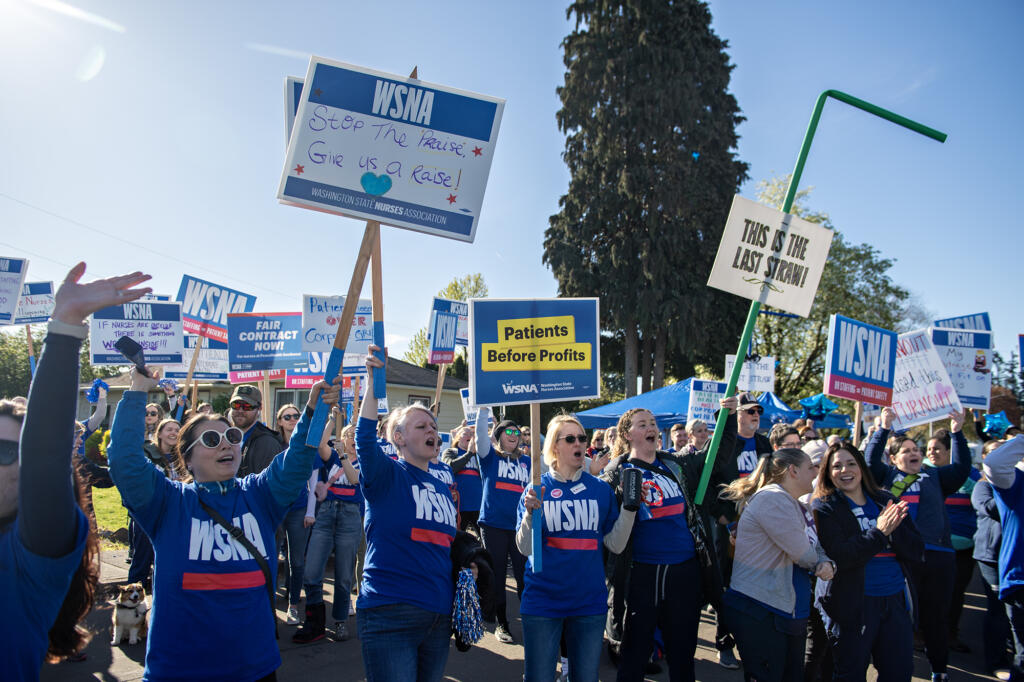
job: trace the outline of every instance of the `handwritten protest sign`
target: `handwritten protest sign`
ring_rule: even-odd
[[[702,420],[713,427],[716,420],[716,413],[720,408],[719,400],[726,398],[727,382],[708,381],[693,379],[691,383],[690,395],[686,418],[688,422],[698,419]]]
[[[13,323],[29,264],[27,259],[9,258],[0,258],[0,324],[4,325]]]
[[[123,336],[129,336],[142,347],[148,365],[182,363],[183,336],[181,304],[177,302],[155,302],[135,302],[101,309],[93,314],[90,327],[90,341],[91,363],[95,365],[124,365],[129,363],[113,345]]]
[[[54,287],[53,282],[26,282],[23,287],[14,320],[14,324],[30,324],[48,322],[54,307]]]
[[[433,312],[442,312],[454,314],[458,315],[458,325],[456,331],[455,342],[457,346],[468,346],[468,304],[462,301],[451,300],[438,297],[434,297],[431,312],[431,322],[428,326],[428,341],[431,340],[431,333],[433,317]]]
[[[277,198],[283,201],[464,241],[473,242],[504,105],[504,100],[315,57],[310,60],[289,144]]]
[[[479,409],[476,405],[470,403],[468,387],[460,390],[460,395],[462,406],[467,424],[471,426],[475,425],[477,420]],[[493,412],[489,412],[488,429],[494,424]]]
[[[458,315],[439,311],[433,311],[431,316],[430,335],[429,333],[430,343],[428,355],[428,362],[432,364],[449,364],[453,362],[456,343],[456,332],[459,320]]]
[[[227,316],[228,328],[229,367],[231,371],[242,371],[301,368],[308,364],[308,357],[301,347],[300,337],[301,327],[301,312],[286,313],[232,313]]]
[[[968,408],[988,410],[992,384],[992,336],[990,332],[969,330],[933,328],[931,338],[938,354],[949,375],[961,403]]]
[[[942,328],[950,328],[967,330],[988,331],[992,331],[989,315],[987,312],[943,319],[934,321],[934,326]]]
[[[831,230],[789,214],[756,203],[735,195],[707,285],[805,317],[809,314],[828,255],[833,234]]]
[[[475,299],[470,300],[470,343],[472,363],[469,386],[472,405],[502,405],[573,400],[599,397],[599,333],[598,298],[579,298],[575,299]]]
[[[185,331],[211,339],[227,343],[227,316],[231,313],[252,312],[257,297],[184,274],[175,300],[182,302],[182,317]]]
[[[891,404],[895,371],[897,333],[838,315],[832,315],[830,321],[823,391],[827,395],[886,406]]]
[[[774,392],[775,370],[775,359],[770,356],[765,356],[756,361],[748,360],[743,363],[737,384],[737,390],[742,391]],[[730,376],[736,361],[736,355],[726,355],[724,376]]]
[[[324,296],[303,294],[303,305],[301,318],[302,330],[301,342],[302,350],[309,352],[330,352],[333,347],[346,296]],[[351,329],[345,349],[344,364],[346,368],[363,364],[373,337],[372,304],[370,300],[360,299],[352,323]]]
[[[218,381],[224,381],[228,379],[229,366],[228,359],[228,345],[224,342],[208,339],[204,343],[192,377],[195,380]],[[188,371],[199,336],[187,333],[184,338],[184,348],[181,364],[169,365],[164,369],[166,378],[185,379],[188,375]]]
[[[962,411],[963,407],[948,374],[931,341],[931,335],[927,328],[899,335],[896,348],[896,357],[892,407],[896,414],[892,427],[896,430],[904,430],[916,425],[926,423],[946,417],[950,411]]]
[[[255,383],[262,381],[264,378],[264,371],[229,371],[229,382],[232,384]],[[286,379],[286,369],[278,369],[267,372],[267,378],[271,381]]]

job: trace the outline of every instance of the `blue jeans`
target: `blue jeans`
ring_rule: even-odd
[[[362,534],[362,520],[358,505],[337,500],[326,500],[320,506],[309,540],[303,581],[308,605],[323,603],[323,581],[326,564],[332,550],[335,554],[334,565],[334,602],[332,606],[333,621],[342,622],[348,619],[355,558]]]
[[[288,551],[289,573],[288,596],[290,605],[299,604],[304,576],[305,556],[307,545],[310,535],[310,529],[304,526],[305,508],[288,511],[282,524],[286,535]]]
[[[451,616],[434,613],[408,604],[393,604],[380,607],[360,609],[357,614],[357,625],[367,682],[391,682],[395,680],[425,682],[432,682],[442,678],[448,656],[451,633]]]
[[[134,548],[128,574],[129,583],[141,582],[147,590],[150,589],[150,580],[154,559],[154,550],[149,537],[138,523],[132,519],[130,523],[131,538]]]
[[[525,682],[549,682],[554,678],[559,655],[559,642],[564,628],[570,670],[573,682],[597,682],[605,618],[605,614],[559,618],[521,614],[525,660]]]

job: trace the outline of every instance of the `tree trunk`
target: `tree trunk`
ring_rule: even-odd
[[[665,359],[667,339],[667,331],[663,329],[658,330],[654,345],[654,356],[653,379],[652,385],[655,390],[664,386],[665,370]]]
[[[645,393],[651,390],[651,383],[653,356],[654,346],[653,337],[645,333],[642,346],[641,354],[641,368],[642,376],[641,378],[642,392]]]
[[[627,317],[624,324],[625,340],[624,347],[625,396],[628,398],[636,395],[637,364],[637,358],[639,341],[638,336],[638,330],[632,317]]]

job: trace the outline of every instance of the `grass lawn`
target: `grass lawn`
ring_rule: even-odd
[[[98,529],[113,532],[121,528],[127,528],[127,510],[122,506],[120,494],[116,487],[109,488],[92,488],[93,503]],[[118,543],[109,543],[114,546]],[[104,544],[110,541],[104,540]]]

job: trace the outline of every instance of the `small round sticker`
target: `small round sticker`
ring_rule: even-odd
[[[563,493],[561,489],[557,489],[552,490],[550,494],[551,498],[557,499],[561,497]]]

